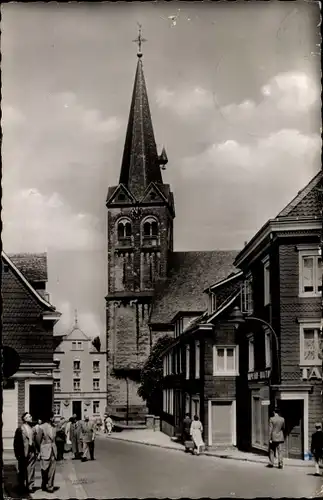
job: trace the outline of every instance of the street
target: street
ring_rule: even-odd
[[[314,477],[312,468],[288,466],[281,470],[267,468],[260,464],[203,456],[194,456],[176,451],[124,442],[99,436],[96,441],[96,461],[84,463],[77,461],[72,462],[75,471],[76,481],[82,488],[83,498],[148,497],[187,497],[191,498],[204,497],[218,498],[225,497],[311,497],[322,487],[322,478]],[[66,464],[58,467],[63,475]]]

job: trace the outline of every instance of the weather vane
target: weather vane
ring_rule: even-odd
[[[142,37],[142,25],[138,23],[137,22],[138,26],[138,37],[134,40],[132,41],[138,44],[138,51],[137,55],[138,57],[142,57],[141,47],[143,43],[147,41],[146,39]]]

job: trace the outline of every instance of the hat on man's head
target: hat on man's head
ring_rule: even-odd
[[[315,428],[317,429],[321,429],[322,428],[322,424],[318,422],[316,423],[315,424]]]

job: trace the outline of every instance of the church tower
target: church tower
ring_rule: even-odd
[[[140,28],[137,40],[139,48],[137,55],[138,58],[120,174],[119,184],[108,189],[106,206],[108,211],[108,294],[106,298],[107,326],[107,383],[109,412],[124,411],[127,406],[134,411],[143,409],[145,405],[137,393],[140,370],[148,356],[153,343],[148,326],[150,309],[157,285],[166,278],[169,255],[173,249],[173,220],[175,216],[173,195],[169,185],[163,183],[161,172],[168,160],[164,148],[158,156],[143,69],[141,46],[143,40]]]

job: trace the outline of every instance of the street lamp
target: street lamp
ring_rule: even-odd
[[[229,322],[235,325],[236,328],[245,323],[251,321],[260,323],[262,325],[267,327],[275,344],[276,358],[276,364],[278,375],[278,383],[280,380],[280,366],[279,349],[279,345],[278,338],[276,333],[270,324],[264,320],[260,318],[249,316],[245,317],[245,316],[239,308],[239,307],[235,306],[232,311],[229,317]],[[269,381],[270,401],[272,396],[271,391],[272,384],[271,383],[271,371],[270,373]]]

